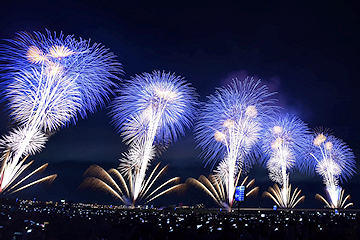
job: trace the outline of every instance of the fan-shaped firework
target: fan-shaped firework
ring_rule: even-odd
[[[54,174],[34,181],[27,184],[23,184],[24,182],[35,174],[40,173],[46,169],[49,163],[44,164],[38,168],[27,175],[22,177],[21,180],[17,181],[23,174],[26,169],[34,162],[32,161],[25,164],[27,157],[26,157],[17,165],[14,170],[7,158],[8,159],[10,154],[9,150],[4,156],[4,158],[0,173],[0,194],[10,194],[15,193],[36,184],[44,182],[51,183],[54,181],[58,174]],[[15,174],[11,175],[7,173],[15,171]],[[8,168],[11,171],[7,171]]]
[[[287,182],[286,186],[287,186],[286,190],[283,186],[281,190],[276,183],[275,185],[274,183],[274,187],[270,187],[267,189],[269,190],[264,192],[262,196],[271,198],[277,205],[283,208],[293,208],[299,203],[305,200],[305,196],[300,196],[301,192],[302,191],[297,188],[296,187],[292,195],[291,194],[291,183],[290,186]],[[283,197],[286,196],[286,198]],[[283,201],[286,200],[286,202]]]
[[[117,169],[111,169],[107,172],[103,169],[96,165],[91,165],[84,175],[86,177],[80,187],[83,188],[91,188],[101,190],[114,196],[120,200],[125,204],[134,206],[135,200],[132,195],[133,193],[133,184],[132,180],[131,169],[128,169],[129,173],[121,174]],[[139,200],[143,199],[147,203],[155,199],[160,196],[174,191],[178,191],[184,188],[186,186],[183,184],[178,184],[164,190],[164,187],[171,185],[174,183],[178,183],[180,177],[175,177],[167,181],[154,189],[153,186],[156,181],[164,172],[168,168],[168,164],[159,171],[158,170],[160,163],[155,166],[148,178],[144,182],[143,180],[141,190],[139,193]]]
[[[328,192],[330,203],[329,205],[337,208],[341,206],[340,194],[342,189],[339,185],[339,181],[345,181],[349,179],[355,172],[356,164],[354,155],[351,149],[341,140],[331,135],[324,131],[321,131],[314,133],[310,155],[312,156],[312,166],[315,166],[315,170],[319,175],[323,177],[324,183],[326,186],[326,191]]]
[[[209,96],[209,100],[201,110],[200,115],[195,128],[196,139],[199,147],[203,149],[202,155],[215,165],[216,161],[220,159],[224,162],[227,169],[228,178],[226,181],[227,197],[229,206],[231,207],[235,189],[234,181],[239,169],[243,169],[247,166],[251,165],[251,161],[245,161],[246,157],[254,147],[256,143],[260,138],[262,124],[267,117],[274,112],[275,108],[272,104],[274,103],[274,99],[269,98],[274,94],[269,93],[266,86],[260,86],[260,81],[256,81],[248,78],[244,81],[234,80],[231,85],[217,89],[214,95]]]
[[[300,158],[304,156],[303,152],[307,145],[308,141],[308,136],[309,130],[305,123],[295,116],[284,115],[286,116],[278,116],[266,124],[262,141],[262,145],[265,153],[268,157],[266,159],[266,166],[269,171],[269,176],[272,181],[276,182],[282,186],[281,193],[282,198],[281,202],[281,206],[285,208],[291,207],[290,192],[288,188],[289,176],[288,171],[292,171],[293,168],[299,165]]]
[[[8,44],[3,44],[0,49],[1,67],[0,71],[2,82],[3,97],[9,101],[8,108],[14,121],[20,124],[21,133],[15,131],[8,136],[3,138],[4,148],[10,148],[11,154],[7,161],[2,163],[8,167],[3,168],[1,175],[6,174],[11,180],[19,167],[19,160],[24,154],[33,153],[41,148],[44,142],[36,145],[34,140],[45,134],[40,131],[52,132],[67,124],[71,121],[75,121],[78,113],[84,118],[87,111],[94,112],[97,105],[103,105],[111,92],[111,88],[114,84],[109,78],[117,78],[116,74],[121,73],[120,64],[115,61],[115,56],[101,45],[95,44],[91,46],[89,41],[80,39],[79,41],[70,36],[64,37],[61,33],[59,38],[47,31],[48,37],[36,31],[33,35],[23,32],[18,34],[16,39],[8,40]]]
[[[230,209],[230,207],[227,202],[227,198],[226,191],[224,188],[224,183],[222,179],[219,175],[214,174],[210,174],[208,178],[202,175],[200,176],[198,180],[193,178],[188,178],[185,183],[193,185],[198,188],[199,188],[209,195],[218,205],[225,208]],[[248,176],[243,179],[243,180],[240,186],[245,186],[246,191],[245,196],[246,197],[257,194],[259,187],[253,187],[255,179],[250,180],[252,181],[247,182]],[[235,186],[237,185],[240,177],[239,173],[235,181]],[[225,184],[225,188],[227,187]]]
[[[134,182],[133,197],[135,201],[139,195],[145,178],[145,173],[148,166],[155,154],[155,149],[156,145],[166,146],[169,142],[177,140],[179,134],[185,134],[185,129],[191,127],[195,113],[195,107],[197,104],[197,96],[194,89],[180,77],[173,74],[154,71],[152,74],[146,73],[136,76],[123,85],[119,92],[119,96],[114,100],[112,114],[113,122],[123,137],[124,141],[131,145],[126,159],[122,161],[122,165],[132,166],[131,173]]]
[[[4,189],[15,179],[19,172],[22,173],[24,166],[23,168],[24,161],[20,161],[20,154],[12,156],[12,153],[22,153],[27,156],[36,152],[40,151],[44,146],[47,140],[47,138],[43,132],[33,128],[32,132],[25,128],[19,128],[14,130],[10,134],[3,137],[0,141],[0,147],[3,151],[2,161],[2,165],[0,173],[0,188]],[[16,157],[15,160],[10,157]]]
[[[345,189],[340,188],[342,187],[337,186],[337,189],[331,191],[326,188],[327,194],[329,195],[329,193],[335,193],[337,194],[333,196],[328,196],[330,200],[331,201],[328,201],[323,197],[319,194],[317,194],[315,195],[315,199],[318,199],[324,202],[325,203],[327,208],[341,208],[345,209],[351,206],[353,206],[353,203],[347,203],[348,199],[349,201],[351,197],[352,196],[348,195],[344,198],[344,195]],[[334,205],[334,203],[336,204],[338,205]]]

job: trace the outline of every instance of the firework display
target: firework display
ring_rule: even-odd
[[[250,152],[255,149],[255,144],[259,141],[263,122],[274,112],[275,108],[273,104],[275,100],[271,98],[273,94],[268,92],[267,86],[261,86],[259,81],[248,78],[244,81],[234,80],[229,86],[220,88],[215,92],[215,95],[211,95],[208,101],[201,110],[200,115],[195,128],[196,139],[199,147],[203,150],[202,156],[214,165],[219,160],[221,160],[218,168],[221,178],[226,190],[227,203],[231,209],[235,188],[235,180],[236,176],[240,170],[245,170],[252,164],[253,158],[248,157]]]
[[[317,174],[319,174],[323,179],[328,197],[328,201],[327,201],[317,193],[317,197],[324,201],[329,208],[345,208],[353,204],[350,203],[345,205],[345,203],[350,197],[349,195],[343,200],[344,191],[339,185],[339,181],[347,181],[355,172],[356,163],[355,161],[355,157],[352,151],[342,140],[335,137],[325,131],[319,130],[313,134],[310,153],[312,162],[311,163]]]
[[[98,105],[103,106],[112,93],[111,87],[115,86],[111,79],[118,79],[117,74],[122,73],[121,66],[115,59],[115,55],[101,45],[96,43],[91,45],[89,40],[77,40],[72,36],[65,36],[61,33],[58,37],[47,31],[47,36],[36,31],[32,34],[24,32],[18,33],[16,39],[8,40],[6,44],[1,45],[0,55],[1,59],[2,96],[9,102],[7,106],[11,117],[19,126],[1,140],[2,149],[10,152],[10,156],[2,161],[1,175],[1,189],[5,189],[14,178],[18,175],[23,163],[20,159],[25,156],[41,150],[44,146],[48,135],[72,122],[76,121],[78,113],[81,117],[86,117],[87,112],[95,112]]]
[[[126,143],[129,144],[129,151],[121,161],[120,167],[120,171],[128,175],[129,181],[133,184],[132,189],[132,198],[134,202],[137,199],[144,188],[146,171],[151,161],[154,157],[157,151],[164,150],[170,142],[175,142],[180,134],[184,135],[186,128],[191,128],[195,114],[195,107],[197,104],[197,95],[194,88],[180,77],[170,73],[155,71],[152,74],[148,73],[137,75],[125,83],[119,90],[119,96],[115,98],[113,105],[112,116],[113,122]]]
[[[286,115],[282,116],[277,116],[266,124],[262,141],[262,146],[267,157],[265,161],[265,165],[269,171],[269,176],[271,180],[282,186],[280,194],[276,191],[276,194],[272,195],[279,200],[275,201],[282,204],[279,205],[284,208],[290,208],[295,206],[297,202],[292,201],[292,198],[290,194],[289,183],[289,171],[292,171],[295,167],[300,166],[301,159],[304,155],[306,146],[308,139],[309,130],[305,123],[295,116]],[[296,190],[293,194],[296,195]],[[275,191],[270,191],[274,193]]]
[[[230,212],[235,200],[234,195],[237,186],[245,186],[245,197],[259,192],[259,187],[253,187],[254,179],[248,182],[248,174],[253,164],[259,164],[268,170],[268,177],[275,184],[261,195],[270,198],[281,208],[293,208],[305,199],[300,189],[291,187],[290,174],[294,171],[307,174],[314,172],[322,178],[325,186],[326,198],[317,193],[315,198],[324,202],[327,208],[337,209],[351,207],[350,197],[340,185],[355,175],[356,163],[354,153],[346,143],[321,128],[311,133],[306,123],[296,116],[280,113],[274,94],[261,81],[249,77],[243,80],[233,79],[230,84],[217,88],[205,103],[200,104],[194,87],[182,77],[170,72],[155,71],[134,76],[117,85],[123,72],[121,64],[116,60],[116,56],[101,44],[46,30],[45,34],[38,32],[29,33],[23,32],[17,33],[14,39],[4,41],[0,46],[0,88],[1,98],[6,104],[6,110],[11,120],[11,130],[0,138],[0,194],[12,194],[38,183],[53,182],[57,175],[52,175],[27,183],[33,176],[44,171],[48,165],[47,163],[25,175],[34,161],[28,161],[28,157],[42,151],[52,134],[82,118],[111,102],[111,121],[128,149],[122,155],[118,168],[107,171],[96,165],[89,166],[81,187],[97,189],[116,197],[123,203],[133,207],[138,202],[147,203],[167,193],[185,189],[190,185],[202,190],[221,207]],[[160,168],[160,163],[150,170],[152,161],[194,126],[195,140],[206,165],[212,169],[208,178],[202,175],[197,179],[190,177],[183,184],[178,177],[174,177],[160,184],[156,184],[169,166]]]

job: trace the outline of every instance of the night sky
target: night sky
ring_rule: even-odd
[[[322,126],[332,129],[334,135],[344,140],[353,149],[355,156],[360,157],[359,121],[360,31],[359,4],[348,1],[325,1],[321,3],[296,3],[268,1],[260,2],[246,1],[233,5],[226,5],[221,1],[207,1],[189,4],[169,1],[160,2],[120,1],[40,1],[36,2],[17,0],[1,3],[0,39],[13,38],[18,31],[40,31],[45,33],[45,29],[79,37],[102,43],[117,55],[125,73],[121,78],[128,79],[136,74],[158,70],[175,73],[182,76],[196,88],[201,101],[206,101],[206,97],[214,92],[216,87],[228,84],[234,76],[243,79],[248,76],[262,79],[272,91],[276,91],[282,111],[297,115],[311,128]],[[91,164],[96,164],[106,169],[118,167],[120,155],[128,149],[110,123],[109,108],[104,108],[71,126],[63,128],[50,138],[42,152],[30,157],[34,160],[33,169],[47,162],[51,163],[42,176],[58,173],[58,177],[51,186],[41,185],[30,188],[12,196],[23,198],[37,198],[41,200],[56,200],[65,199],[77,202],[93,202],[113,204],[121,204],[118,200],[98,192],[77,189],[83,179],[82,175]],[[202,174],[207,176],[211,169],[204,167],[203,159],[198,158],[200,151],[197,147],[191,130],[153,162],[154,166],[159,160],[164,165],[170,163],[170,168],[163,180],[179,175],[183,182],[189,177],[197,178]],[[322,203],[314,199],[315,193],[325,194],[321,177],[295,173],[290,175],[290,183],[301,188],[307,199],[300,207],[323,207]],[[261,198],[261,193],[274,184],[268,179],[267,170],[255,165],[249,174],[260,188],[258,199],[248,199],[243,205],[268,207],[274,205],[271,200]],[[172,195],[159,198],[154,204],[177,204],[181,202],[187,205],[204,202],[208,207],[216,205],[203,193],[192,188],[183,196]],[[342,185],[351,196],[356,208],[360,208],[360,176],[356,175]],[[13,126],[5,111],[1,111],[0,134],[4,135]],[[1,109],[5,109],[2,102]]]

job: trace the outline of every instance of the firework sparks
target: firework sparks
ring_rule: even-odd
[[[277,205],[283,208],[293,208],[299,203],[305,200],[305,196],[300,196],[301,192],[302,191],[297,188],[295,189],[292,195],[291,194],[291,184],[286,184],[287,188],[286,189],[284,188],[280,189],[277,184],[274,184],[274,187],[270,187],[267,189],[269,190],[264,192],[262,196],[271,198]]]
[[[19,32],[14,40],[8,40],[8,44],[1,45],[0,57],[6,63],[2,67],[2,74],[6,80],[5,85],[11,84],[20,71],[31,72],[35,69],[42,74],[53,68],[52,72],[61,72],[74,82],[78,87],[80,94],[81,104],[79,112],[82,117],[86,116],[88,112],[95,112],[98,105],[103,106],[108,99],[112,92],[111,88],[115,85],[110,79],[118,79],[117,75],[122,74],[121,65],[115,60],[116,56],[102,45],[97,43],[91,45],[90,40],[81,39],[77,40],[72,35],[64,36],[61,32],[58,36],[47,30],[47,36],[37,31],[32,34],[25,32]],[[30,82],[37,86],[35,80]]]
[[[276,199],[280,196],[282,197],[281,201],[279,200],[276,201],[278,205],[284,208],[295,206],[291,199],[289,184],[289,172],[295,167],[299,166],[300,158],[301,157],[308,140],[308,133],[309,131],[305,123],[295,116],[284,115],[286,116],[276,116],[273,120],[268,122],[266,125],[262,142],[263,149],[268,158],[265,159],[266,166],[269,171],[269,176],[271,180],[281,185],[281,195],[278,196],[276,191],[271,190]]]
[[[7,151],[2,162],[0,173],[0,194],[12,194],[25,189],[36,184],[44,182],[52,183],[58,175],[55,174],[36,180],[25,185],[21,185],[24,182],[35,174],[43,172],[47,167],[48,163],[44,164],[38,168],[27,175],[22,177],[21,180],[17,181],[24,172],[33,162],[25,163],[27,156],[21,160],[21,164],[18,164],[14,170],[7,160],[11,152]],[[10,172],[5,170],[10,169],[11,171],[15,171],[15,174],[10,175],[6,174]]]
[[[32,137],[27,140],[28,142],[24,150],[22,150],[24,155],[32,155],[41,150],[44,146],[47,140],[47,138],[43,132],[38,130],[33,133],[29,133],[23,128],[19,128],[15,129],[7,135],[3,136],[3,137],[0,141],[0,149],[1,149],[5,152],[10,152],[11,148],[13,152],[17,152],[21,149],[19,149],[22,145],[22,143],[27,136],[31,136]]]
[[[346,197],[344,202],[342,198],[344,191],[339,185],[339,181],[347,181],[355,172],[355,157],[351,149],[342,141],[324,131],[319,130],[313,134],[313,140],[310,154],[312,157],[311,165],[314,166],[316,173],[322,177],[325,185],[329,201],[326,201],[327,206],[333,208],[341,208],[349,205],[344,205],[348,198]],[[318,194],[317,194],[318,198],[326,200]]]
[[[1,184],[2,189],[8,184],[8,180],[13,178],[17,172],[21,168],[20,159],[26,155],[35,153],[43,148],[46,140],[45,133],[51,133],[70,123],[76,121],[78,113],[84,118],[88,112],[94,112],[99,104],[103,106],[109,95],[112,94],[111,87],[115,85],[110,79],[119,79],[116,75],[121,73],[121,65],[116,61],[113,54],[99,44],[90,45],[88,40],[76,40],[71,36],[64,37],[62,33],[58,38],[55,33],[53,37],[49,30],[46,36],[38,32],[31,34],[24,32],[18,33],[14,40],[8,40],[8,44],[4,44],[0,46],[1,69],[0,74],[4,82],[2,82],[2,95],[8,102],[8,109],[13,120],[19,124],[18,128],[2,139],[3,148],[9,148],[11,152],[3,169],[4,178]]]
[[[202,175],[200,176],[198,180],[193,178],[189,178],[186,180],[186,184],[192,185],[204,191],[208,195],[220,206],[226,208],[230,210],[231,209],[227,202],[227,196],[224,188],[228,187],[224,183],[221,176],[214,174],[210,174],[208,178]],[[259,187],[253,187],[255,182],[255,178],[248,182],[248,176],[244,178],[244,179],[239,186],[245,186],[246,191],[245,196],[246,197],[258,194]],[[239,173],[235,181],[235,188],[238,182],[240,175]]]
[[[186,129],[192,126],[192,120],[195,116],[195,107],[197,104],[197,95],[194,88],[192,87],[181,78],[173,74],[154,71],[152,74],[146,73],[136,76],[126,83],[122,87],[119,91],[119,96],[114,100],[112,114],[113,122],[127,144],[130,144],[129,152],[121,162],[120,166],[121,170],[130,167],[130,174],[134,183],[132,188],[134,201],[139,197],[145,177],[146,170],[155,155],[156,146],[167,146],[169,143],[177,140],[179,134],[184,135]]]
[[[353,203],[347,203],[347,201],[351,199],[350,195],[347,195],[344,199],[344,196],[345,190],[343,189],[339,186],[335,186],[333,190],[328,188],[327,186],[326,190],[327,194],[330,200],[331,201],[327,201],[324,197],[319,194],[317,194],[315,195],[315,199],[318,199],[324,202],[328,208],[341,208],[345,209],[351,206],[353,206]],[[335,203],[336,205],[333,204]]]
[[[170,179],[154,189],[153,188],[155,182],[164,172],[168,167],[167,165],[158,171],[160,164],[159,162],[151,172],[147,179],[142,182],[141,190],[138,198],[134,198],[132,189],[134,183],[132,175],[128,173],[125,177],[118,169],[111,169],[107,172],[102,168],[96,165],[90,166],[88,170],[84,174],[85,178],[83,182],[80,186],[80,188],[90,188],[102,191],[108,193],[117,198],[125,204],[128,205],[134,206],[136,200],[140,201],[142,200],[147,203],[165,194],[181,190],[185,188],[185,184],[177,184],[181,178],[175,177]],[[174,184],[177,185],[170,186]]]
[[[273,94],[269,93],[266,86],[260,86],[260,81],[255,82],[253,79],[248,78],[244,81],[233,80],[232,84],[227,87],[223,87],[218,89],[215,94],[210,96],[209,100],[201,110],[200,116],[196,126],[196,138],[199,147],[203,149],[202,156],[214,165],[219,159],[222,160],[219,167],[224,174],[223,180],[226,184],[227,204],[231,207],[233,200],[235,189],[235,178],[239,171],[248,169],[252,163],[252,158],[247,157],[252,150],[255,150],[255,145],[260,138],[262,124],[267,117],[274,112],[275,108],[273,104],[275,100],[270,98]]]
[[[158,143],[163,142],[166,144],[170,141],[175,142],[180,134],[184,135],[186,128],[191,128],[195,114],[195,106],[197,106],[197,95],[194,88],[182,78],[173,74],[155,71],[151,74],[145,73],[142,75],[137,75],[127,82],[123,84],[119,91],[119,96],[115,98],[112,112],[113,122],[125,141],[129,144],[136,139],[144,139],[144,143],[150,134],[153,142],[156,141]]]

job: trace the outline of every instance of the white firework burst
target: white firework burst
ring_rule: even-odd
[[[339,165],[335,162],[328,158],[323,158],[316,166],[316,172],[323,177],[325,186],[326,185],[331,185],[328,176],[334,176],[333,181],[333,186],[337,186],[338,184],[338,176],[342,175],[341,174],[341,169]]]
[[[45,133],[39,130],[35,130],[34,133],[30,133],[26,130],[28,129],[20,128],[16,128],[11,132],[7,135],[3,136],[3,137],[0,141],[0,149],[6,150],[10,149],[14,152],[18,152],[20,149],[25,139],[29,136],[31,136],[27,141],[26,147],[25,148],[23,152],[23,155],[32,155],[42,150],[44,147],[47,140]]]
[[[229,175],[229,160],[230,159],[226,158],[220,162],[217,167],[214,171],[214,176],[215,176],[222,180],[223,183],[226,183],[228,180],[230,176]],[[235,178],[241,170],[242,169],[241,164],[237,164],[234,172],[234,176],[231,176],[234,180]]]
[[[268,161],[266,166],[269,171],[269,176],[271,180],[280,184],[280,185],[284,185],[284,181],[287,181],[288,177],[288,173],[283,174],[283,169],[281,168],[288,169],[292,169],[295,165],[295,158],[294,154],[287,148],[285,147],[279,147],[272,155],[270,159]]]
[[[125,176],[130,177],[134,177],[136,178],[138,172],[141,166],[142,161],[144,157],[144,144],[139,141],[135,141],[129,148],[127,153],[123,153],[123,157],[124,158],[120,159],[120,164],[118,168],[121,173]],[[152,160],[155,156],[155,148],[153,145],[153,149],[150,152],[149,156]],[[150,163],[148,163],[148,168],[150,165]]]
[[[115,59],[115,55],[99,44],[90,45],[89,41],[81,39],[77,41],[71,36],[64,37],[62,33],[58,37],[47,31],[47,36],[35,31],[33,35],[25,32],[18,33],[16,38],[0,46],[0,77],[3,81],[0,97],[8,101],[8,108],[10,115],[20,127],[2,139],[3,148],[9,148],[9,156],[3,164],[1,171],[4,179],[1,185],[9,179],[14,179],[15,175],[19,172],[24,161],[20,160],[22,156],[34,153],[43,147],[46,140],[42,132],[49,134],[72,122],[76,122],[78,114],[84,118],[88,112],[95,112],[97,105],[103,105],[112,91],[111,87],[115,85],[110,79],[118,79],[117,74],[122,72],[120,65]]]

